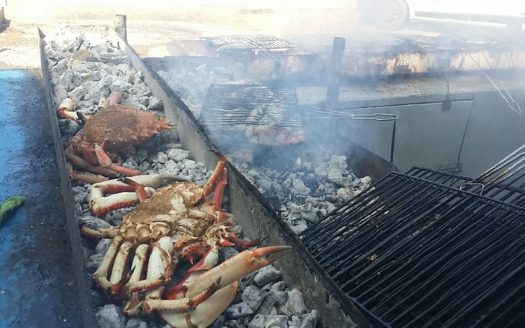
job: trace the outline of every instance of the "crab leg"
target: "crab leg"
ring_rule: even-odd
[[[141,173],[140,171],[124,167],[120,165],[113,163],[110,157],[106,153],[100,145],[95,145],[94,150],[97,160],[101,166],[115,172],[120,173],[126,176],[131,176],[140,175]]]
[[[231,303],[235,297],[238,285],[238,280],[249,273],[275,261],[284,252],[289,251],[292,247],[284,246],[274,246],[243,252],[224,262],[220,265],[202,273],[198,271],[193,273],[182,283],[174,287],[175,291],[169,291],[165,294],[177,298],[173,300],[167,300],[145,299],[143,306],[146,312],[159,311],[162,318],[173,327],[208,327]],[[195,266],[207,266],[202,262]],[[199,304],[192,303],[199,299]],[[270,254],[268,258],[263,257]],[[180,298],[181,294],[185,297]]]
[[[99,166],[93,165],[81,157],[74,153],[71,147],[65,148],[65,155],[68,161],[81,168],[91,172],[110,177],[115,177],[118,175],[113,171]]]
[[[263,239],[264,238],[259,238],[252,240],[246,240],[240,239],[237,235],[233,233],[229,233],[226,237],[227,240],[233,243],[236,248],[240,250],[245,250],[249,248],[253,247],[261,243]]]
[[[114,227],[109,228],[93,229],[84,226],[80,228],[80,233],[85,236],[88,237],[101,239],[104,238],[114,238],[118,235],[119,229]]]
[[[109,179],[108,178],[101,175],[96,175],[92,173],[84,172],[78,172],[73,169],[73,164],[69,161],[66,162],[66,163],[68,175],[69,176],[71,180],[82,181],[91,184],[99,183],[100,182],[106,181]]]
[[[191,298],[184,298],[173,300],[167,300],[149,299],[144,302],[144,311],[148,313],[154,310],[161,311],[169,311],[173,313],[182,313],[191,311],[196,309],[198,305],[209,299],[213,295],[220,290],[220,277],[218,280],[202,292]],[[222,289],[228,289],[227,287]]]
[[[93,277],[100,287],[101,286],[104,290],[112,290],[112,284],[107,278],[109,270],[113,263],[116,255],[120,247],[123,242],[123,238],[116,236],[113,240],[105,254],[102,262],[98,269],[93,273]]]
[[[201,196],[197,195],[190,200],[191,204],[195,204],[200,201],[207,196],[213,191],[216,184],[223,174],[227,160],[223,154],[217,151],[212,151],[220,158],[216,166],[212,175],[202,188],[202,192]]]
[[[132,264],[130,269],[131,273],[128,283],[134,283],[140,281],[144,270],[144,266],[146,261],[146,257],[149,249],[149,246],[145,244],[141,244],[136,248],[135,253]],[[126,303],[123,311],[128,315],[134,315],[140,312],[141,303],[138,293],[132,293],[129,299]]]
[[[129,282],[126,285],[126,291],[131,293],[153,288],[157,288],[148,292],[147,295],[148,298],[160,298],[160,291],[158,288],[166,284],[173,273],[174,266],[172,262],[171,255],[173,248],[173,244],[170,237],[162,237],[154,245],[149,259],[147,271],[147,279],[135,282]]]
[[[73,120],[74,121],[78,120],[78,116],[75,110],[77,106],[76,102],[71,98],[64,98],[58,107],[57,112],[58,116],[63,119]]]
[[[213,202],[215,210],[220,210],[221,208],[222,199],[224,192],[226,186],[228,182],[228,173],[226,169],[224,169],[220,178],[219,182],[218,182],[213,194]]]
[[[132,243],[128,242],[124,242],[120,247],[118,253],[117,253],[114,261],[110,279],[109,280],[111,287],[111,295],[118,295],[121,290],[125,276],[124,275],[126,262],[129,256],[130,251],[132,247]]]
[[[242,252],[222,263],[218,266],[204,273],[197,279],[186,282],[184,285],[187,291],[187,296],[190,297],[194,296],[202,291],[212,284],[221,276],[221,288],[225,287],[233,282],[238,280],[250,273],[272,263],[287,252],[291,250],[291,246],[270,246],[252,250],[247,250]]]
[[[171,174],[158,174],[154,175],[144,175],[121,179],[105,181],[92,185],[89,198],[89,204],[91,212],[96,216],[102,216],[116,209],[135,205],[138,202],[150,196],[154,190],[150,188],[157,188],[171,183],[178,182],[187,181],[187,179]]]

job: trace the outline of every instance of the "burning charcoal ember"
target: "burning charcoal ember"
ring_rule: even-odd
[[[105,305],[99,309],[96,313],[96,317],[99,328],[125,328],[124,322],[124,318],[119,308],[115,305],[109,304],[110,305]]]

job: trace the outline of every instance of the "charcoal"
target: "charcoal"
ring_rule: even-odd
[[[166,163],[168,159],[168,155],[164,154],[166,153],[160,152],[158,153],[157,154],[157,162],[163,164],[165,164]]]
[[[319,317],[318,311],[317,310],[313,310],[309,313],[301,316],[301,323],[300,328],[314,328],[317,326],[317,322]]]
[[[90,256],[89,257],[86,264],[86,269],[91,273],[97,270],[101,263],[103,259],[104,255],[103,253],[98,253]]]
[[[109,305],[105,305],[96,312],[96,318],[99,328],[124,328],[124,319],[121,310],[117,306],[112,304],[107,304]]]
[[[180,149],[170,149],[167,154],[169,158],[173,159],[175,161],[181,161],[189,157],[190,152],[186,150]]]
[[[284,315],[270,315],[266,316],[265,328],[288,328],[288,317]]]
[[[304,301],[303,297],[300,291],[296,289],[292,289],[292,290],[288,292],[288,299],[285,305],[281,306],[279,310],[281,314],[290,315],[288,316],[294,315],[305,314],[307,311]]]
[[[161,100],[156,97],[152,96],[148,98],[149,99],[147,107],[150,111],[151,110],[159,111],[163,109],[163,105]]]
[[[112,241],[112,239],[104,238],[105,239],[101,239],[97,244],[95,248],[95,252],[105,254],[105,253],[107,250]]]
[[[67,119],[60,119],[59,122],[59,127],[62,134],[72,136],[77,133],[80,129],[81,128],[78,122]]]
[[[148,328],[147,322],[141,320],[137,318],[130,318],[126,323],[125,328]]]
[[[242,300],[247,304],[254,310],[257,310],[264,300],[266,296],[266,295],[262,293],[260,289],[254,286],[248,286],[243,290],[242,295]]]
[[[254,281],[257,286],[261,287],[271,282],[274,282],[281,278],[282,275],[281,272],[273,267],[273,265],[269,265],[260,269],[257,273],[254,278]]]
[[[257,314],[250,322],[248,328],[265,328],[266,324],[266,317],[265,315]]]
[[[102,219],[88,215],[86,215],[78,218],[79,224],[84,225],[85,225],[90,228],[95,229],[111,228],[111,224]]]
[[[276,298],[270,293],[265,299],[259,308],[257,312],[258,314],[262,314],[265,315],[270,314],[275,307],[274,306],[277,302]]]
[[[227,317],[232,318],[236,318],[253,315],[254,311],[249,305],[243,302],[239,302],[241,303],[234,304],[229,307],[226,309],[226,313]]]

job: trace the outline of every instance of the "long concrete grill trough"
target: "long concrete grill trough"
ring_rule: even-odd
[[[78,112],[88,115],[98,112],[97,105],[101,96],[107,96],[113,91],[120,91],[127,94],[124,104],[150,111],[164,112],[167,118],[176,125],[175,133],[163,133],[154,138],[132,156],[124,160],[124,166],[148,173],[167,172],[185,176],[198,183],[204,183],[217,162],[217,157],[208,150],[217,148],[199,127],[196,120],[176,95],[147,68],[129,45],[114,35],[74,33],[66,29],[47,36],[41,33],[42,70],[53,102],[49,109],[54,110],[65,97],[75,97],[79,104]],[[215,325],[261,327],[275,325],[282,327],[309,327],[317,324],[332,327],[367,326],[366,322],[355,307],[350,303],[341,304],[334,295],[341,292],[324,277],[324,273],[311,261],[291,229],[276,216],[268,202],[246,178],[233,166],[228,164],[229,176],[226,209],[234,215],[236,222],[243,228],[235,227],[236,231],[249,238],[266,237],[265,245],[291,245],[295,250],[283,260],[275,263],[275,268],[270,267],[243,280],[239,293],[233,305],[216,321]],[[133,327],[158,327],[164,324],[155,317],[129,319],[123,316],[120,307],[109,303],[103,295],[93,290],[94,313],[100,326]],[[118,226],[126,210],[118,210],[102,220],[90,215],[87,202],[88,185],[78,184],[71,188],[69,183],[64,183],[63,193],[73,192],[74,200],[71,205],[80,224],[95,227]],[[83,240],[88,272],[97,268],[110,242],[106,238],[97,243],[89,240]],[[83,128],[72,120],[58,120],[62,142],[67,143],[70,137]],[[229,249],[225,253],[233,254],[235,250]],[[67,174],[63,165],[61,174]]]

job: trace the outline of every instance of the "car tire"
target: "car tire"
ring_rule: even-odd
[[[361,7],[361,17],[363,18],[363,22],[385,29],[400,29],[407,23],[410,13],[408,3],[404,0],[363,0]]]

